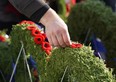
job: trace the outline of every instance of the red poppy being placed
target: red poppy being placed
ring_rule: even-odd
[[[45,37],[43,35],[39,34],[38,35],[34,37],[34,42],[37,44],[41,44],[45,41]]]
[[[51,53],[52,47],[48,42],[43,42],[42,45],[42,49],[49,55]]]
[[[27,29],[31,31],[34,29],[37,29],[37,27],[33,25],[29,25],[31,26],[27,26]]]
[[[32,31],[32,35],[35,36],[37,36],[41,34],[41,32],[37,29],[33,29]]]
[[[79,43],[71,43],[73,44],[69,47],[74,48],[81,48],[83,45]]]
[[[4,38],[6,37],[0,36],[0,42],[5,42],[6,39]]]
[[[19,23],[20,24],[28,24],[32,25],[36,23],[32,22],[33,21],[27,21],[25,20]]]

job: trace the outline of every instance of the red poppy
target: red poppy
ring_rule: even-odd
[[[38,35],[34,37],[34,42],[37,44],[43,44],[41,43],[45,41],[45,40],[44,36],[40,34],[38,34]]]
[[[43,42],[42,44],[42,48],[46,53],[48,55],[52,54],[51,53],[52,47],[48,42]]]
[[[72,43],[71,48],[81,48],[83,45],[79,43]]]
[[[20,24],[29,24],[31,25],[36,24],[34,22],[30,21],[23,20],[25,21],[21,21]]]
[[[47,42],[43,42],[42,45],[42,49],[46,51],[47,52],[52,50],[52,46]]]
[[[0,36],[0,42],[5,42],[6,39],[4,38],[6,37]]]
[[[32,31],[33,29],[37,29],[37,27],[33,25],[29,25],[31,26],[27,26],[27,29]]]
[[[45,37],[46,39],[46,34],[45,33],[40,33]]]
[[[37,36],[41,34],[41,32],[37,29],[33,29],[32,31],[32,35],[35,36]]]

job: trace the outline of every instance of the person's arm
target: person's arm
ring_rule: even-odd
[[[38,22],[41,18],[47,11],[49,8],[49,6],[43,1],[45,0],[9,0],[10,3],[21,13],[29,18],[35,22]]]
[[[71,45],[70,37],[69,35],[67,26],[63,20],[58,16],[56,12],[52,9],[44,2],[42,1],[44,0],[9,0],[12,5],[23,14],[27,16],[29,18],[36,22],[41,22],[46,28],[46,33],[48,40],[49,41],[51,45],[56,46],[64,47],[67,46]]]

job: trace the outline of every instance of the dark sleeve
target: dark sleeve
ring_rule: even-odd
[[[39,21],[41,18],[46,12],[49,8],[49,6],[42,0],[9,0],[9,1],[18,11],[26,16],[31,19],[37,22],[39,22]]]

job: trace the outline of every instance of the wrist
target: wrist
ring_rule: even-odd
[[[40,24],[41,23],[45,26],[46,26],[50,23],[51,23],[57,19],[58,19],[58,15],[57,14],[53,9],[49,8],[48,10],[43,16],[40,20]]]

